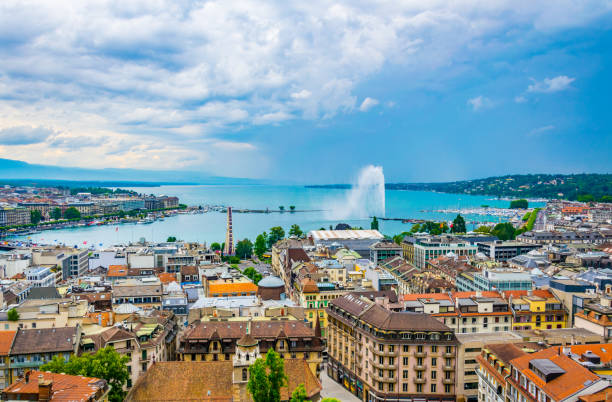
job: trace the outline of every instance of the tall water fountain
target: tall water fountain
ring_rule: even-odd
[[[367,218],[371,216],[385,216],[385,186],[383,170],[381,166],[368,165],[360,170],[357,178],[343,200],[339,201],[335,201],[329,210],[328,218],[337,220],[342,219],[360,219]]]

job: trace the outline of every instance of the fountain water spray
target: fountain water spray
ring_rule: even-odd
[[[360,170],[359,174],[356,181],[346,195],[344,200],[334,202],[329,211],[327,218],[332,220],[349,219],[362,219],[371,216],[385,216],[385,186],[383,170],[381,166],[368,165]]]

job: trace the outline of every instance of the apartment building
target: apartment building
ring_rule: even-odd
[[[2,390],[8,386],[12,383],[10,368],[10,351],[13,341],[15,337],[16,331],[0,331],[0,390]]]
[[[305,360],[314,375],[318,378],[321,369],[323,345],[323,341],[317,328],[313,329],[301,321],[296,320],[282,319],[284,317],[261,317],[253,320],[247,317],[241,317],[241,319],[211,320],[193,323],[184,332],[179,341],[178,356],[180,361],[231,361],[236,357],[237,342],[248,333],[258,343],[261,354],[265,355],[269,349],[273,349],[284,359],[298,359]]]
[[[56,276],[49,267],[33,267],[28,269],[24,272],[28,281],[32,284],[33,287],[54,287],[56,283]]]
[[[509,400],[509,395],[507,395],[506,378],[512,375],[510,361],[514,359],[525,355],[526,353],[513,344],[508,344],[491,344],[487,345],[477,358],[479,366],[477,370],[478,380],[478,401],[485,402],[505,402]]]
[[[18,207],[19,208],[11,207],[0,207],[0,227],[16,226],[21,225],[26,225],[31,223],[31,219],[30,210],[26,208]]]
[[[540,249],[540,245],[535,244],[531,244],[515,241],[506,241],[496,240],[498,241],[482,242],[477,243],[478,251],[484,254],[491,259],[495,261],[506,261],[519,255],[525,254],[532,250]]]
[[[162,286],[160,280],[155,277],[146,277],[139,279],[131,279],[119,280],[114,283],[112,293],[114,306],[128,303],[144,309],[152,309],[150,308],[160,309],[162,304]]]
[[[391,240],[383,240],[370,245],[370,259],[375,265],[387,259],[402,255],[402,246],[396,243]]]
[[[603,296],[597,300],[585,301],[581,308],[574,315],[574,326],[578,328],[584,328],[606,338],[608,340],[612,339],[612,299]]]
[[[470,256],[475,255],[478,251],[477,246],[473,245],[466,241],[452,236],[445,235],[441,236],[420,235],[409,239],[413,242],[410,250],[406,251],[406,247],[404,247],[404,253],[413,256],[408,261],[420,269],[426,268],[428,261],[450,253],[457,256]]]
[[[511,307],[513,318],[513,330],[544,329],[558,329],[567,327],[568,319],[568,314],[561,301],[556,298],[549,290],[538,289],[531,291],[509,291],[504,293]]]
[[[86,249],[79,249],[57,246],[59,247],[48,247],[34,248],[32,251],[32,264],[36,266],[55,266],[62,270],[62,279],[66,280],[71,277],[75,278],[83,276],[87,273],[89,265],[89,251]]]
[[[566,355],[560,352],[559,347],[552,347],[531,354],[527,354],[510,360],[510,374],[506,379],[506,398],[510,401],[525,401],[529,402],[544,401],[574,401],[579,397],[594,394],[608,387],[610,382],[601,378]]]
[[[530,274],[522,271],[502,269],[485,269],[480,272],[465,272],[457,276],[456,281],[457,290],[462,291],[489,291],[496,290],[500,291],[515,290],[531,290],[533,285]]]
[[[258,288],[251,280],[243,276],[237,277],[223,277],[205,282],[205,294],[209,297],[222,297],[245,296],[256,296]]]
[[[327,310],[329,318],[327,339],[329,356],[328,375],[364,401],[401,400],[411,400],[421,398],[430,401],[455,401],[456,357],[458,342],[452,330],[434,318],[426,314],[390,311],[384,305],[388,300],[373,301],[365,297],[349,294],[329,302]]]

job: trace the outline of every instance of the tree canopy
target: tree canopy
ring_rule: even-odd
[[[73,207],[68,207],[64,212],[64,218],[69,219],[79,219],[81,218],[81,214],[79,210],[77,208]]]
[[[513,209],[524,209],[528,208],[528,201],[525,199],[519,199],[517,200],[512,200],[510,204],[510,208]]]
[[[491,230],[491,234],[496,236],[501,240],[505,241],[506,240],[513,240],[515,237],[515,229],[513,225],[508,222],[503,223],[499,223]]]
[[[14,308],[11,309],[7,311],[7,319],[14,322],[19,320],[19,315],[18,311]]]
[[[294,390],[291,397],[290,402],[302,402],[307,401],[307,394],[303,383],[297,386]]]
[[[290,227],[289,234],[291,236],[302,237],[303,233],[303,232],[299,226],[300,225],[294,224]]]
[[[285,232],[283,228],[279,226],[275,226],[275,227],[270,228],[270,233],[267,240],[268,244],[268,249],[271,249],[274,244],[285,237]]]
[[[176,242],[177,240],[178,239],[174,236],[169,236],[166,241],[167,242]]]
[[[250,258],[253,252],[253,243],[248,239],[244,239],[240,241],[239,241],[236,246],[236,256],[241,257],[239,258],[245,259]]]
[[[126,393],[123,388],[129,378],[129,372],[126,364],[130,361],[127,356],[121,356],[112,346],[108,346],[92,354],[86,353],[80,356],[71,356],[68,362],[63,358],[56,356],[49,362],[41,366],[40,370],[45,371],[105,379],[111,387],[109,395],[109,400],[113,402],[121,402],[125,397]]]
[[[257,271],[256,271],[254,267],[247,267],[243,272],[244,275],[253,281],[253,283],[257,285],[259,281],[263,278],[262,274]]]
[[[466,224],[464,219],[459,213],[456,218],[453,220],[453,224],[451,230],[452,233],[467,233]]]
[[[38,210],[31,210],[30,213],[31,223],[35,225],[39,223],[42,219],[42,213]]]
[[[263,255],[267,250],[267,235],[265,231],[263,234],[258,235],[255,241],[254,246],[254,252],[257,256],[257,257],[261,259]]]
[[[58,207],[57,207],[53,209],[51,213],[51,217],[56,220],[58,220],[62,218],[62,212],[60,208]]]
[[[280,391],[281,387],[287,384],[287,377],[284,372],[284,361],[280,358],[279,354],[272,349],[269,349],[265,357],[257,359],[249,368],[249,380],[247,384],[247,388],[251,395],[254,402],[280,402],[281,398]]]
[[[370,225],[372,230],[379,230],[379,224],[378,219],[374,216],[372,220]]]
[[[210,247],[212,251],[220,251],[221,249],[221,244],[217,242],[213,242]]]

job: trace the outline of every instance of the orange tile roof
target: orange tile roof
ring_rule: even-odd
[[[535,289],[531,291],[533,296],[549,299],[550,298],[555,298],[553,294],[549,290],[543,289]],[[509,298],[511,296],[514,298],[528,296],[529,291],[525,290],[510,290],[508,291],[504,291],[505,298]]]
[[[87,317],[91,319],[95,324],[99,324],[104,327],[110,326],[113,324],[114,320],[114,312],[112,311],[103,311],[101,312],[97,312],[87,313]]]
[[[176,275],[171,273],[159,273],[157,276],[163,284],[168,284],[172,282],[178,282],[177,279]]]
[[[109,266],[106,277],[122,277],[127,276],[128,270],[127,266],[125,265],[109,265]]]
[[[423,293],[419,294],[404,294],[402,300],[407,301],[415,301],[421,299],[447,300],[451,300],[448,294],[444,293]]]
[[[559,347],[553,347],[543,350],[514,359],[509,362],[531,381],[540,388],[553,399],[560,400],[564,399],[584,388],[587,381],[597,382],[599,377],[572,359],[563,354],[559,354]],[[535,359],[548,359],[565,371],[565,373],[554,379],[547,382],[544,381],[529,368],[529,362]]]
[[[210,283],[208,288],[209,290],[209,295],[221,293],[230,293],[253,292],[257,292],[258,288],[254,283],[250,282],[225,282],[221,283]]]
[[[11,346],[16,333],[16,331],[0,331],[0,356],[6,356],[9,354],[10,348]]]
[[[457,292],[452,292],[452,295],[454,299],[459,298],[468,298],[475,297],[477,292],[475,291],[459,291]],[[501,296],[500,292],[496,291],[481,291],[483,292],[480,292],[482,298],[500,298]]]
[[[607,363],[612,361],[612,343],[605,344],[593,344],[571,345],[570,348],[572,353],[576,354],[581,355],[589,351],[599,356],[601,360],[601,363]]]
[[[109,389],[106,380],[97,378],[77,376],[37,371],[33,370],[29,372],[29,380],[26,384],[25,378],[20,378],[11,385],[3,390],[3,394],[6,394],[12,400],[11,396],[24,395],[39,395],[39,375],[46,381],[51,381],[51,401],[84,401],[88,400],[95,395],[101,396]]]

